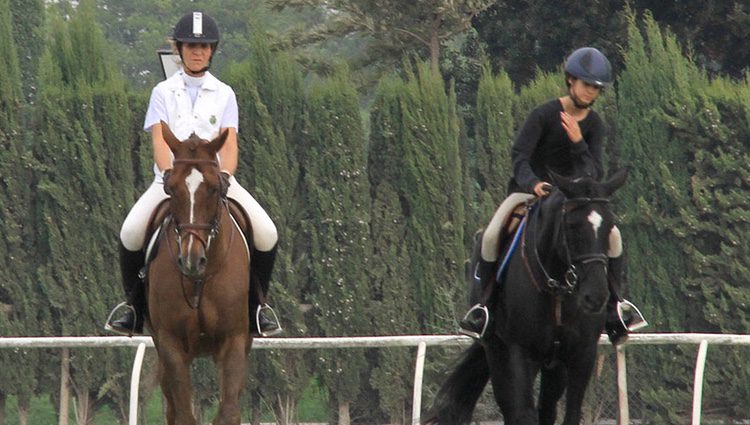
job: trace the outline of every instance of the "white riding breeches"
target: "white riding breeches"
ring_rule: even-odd
[[[144,246],[147,228],[154,211],[161,201],[169,197],[163,190],[163,184],[155,180],[138,200],[129,212],[122,225],[120,233],[120,238],[124,247],[131,251],[141,250]],[[227,196],[240,204],[250,219],[253,231],[253,243],[255,248],[260,251],[269,251],[276,245],[278,238],[277,230],[273,222],[266,212],[247,190],[245,190],[231,175]]]
[[[482,237],[481,256],[484,261],[491,262],[497,261],[499,257],[499,240],[501,233],[510,215],[518,205],[533,199],[535,195],[524,193],[512,193],[505,199],[497,209],[493,217],[484,232]],[[617,226],[613,226],[608,236],[609,240],[607,255],[610,258],[616,258],[622,255],[623,247],[621,235]]]

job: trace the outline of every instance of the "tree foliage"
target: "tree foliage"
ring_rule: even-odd
[[[490,6],[493,2],[489,0],[418,0],[405,3],[397,0],[369,0],[363,1],[341,0],[274,0],[273,4],[278,11],[286,7],[310,7],[324,9],[327,19],[321,24],[301,32],[294,33],[288,38],[296,45],[317,42],[331,38],[355,35],[361,38],[366,46],[366,52],[373,60],[395,62],[401,60],[404,51],[428,52],[433,72],[438,69],[441,42],[463,32],[476,14]]]
[[[368,300],[368,271],[370,262],[369,217],[368,203],[369,186],[366,174],[365,140],[356,91],[344,70],[333,76],[313,82],[309,89],[306,116],[306,146],[303,160],[306,165],[303,179],[306,217],[303,228],[310,244],[309,294],[314,313],[314,327],[323,335],[348,335],[372,332],[371,320],[362,308],[363,300]],[[367,366],[364,353],[358,350],[336,351],[320,351],[316,371],[331,394],[330,400],[337,408],[332,418],[338,417],[338,424],[348,424],[351,416],[351,405],[358,395]]]
[[[85,335],[96,333],[110,306],[114,304],[121,285],[111,270],[117,260],[115,243],[124,214],[123,204],[129,204],[133,196],[133,170],[130,161],[130,115],[123,82],[105,58],[104,39],[93,18],[93,4],[85,0],[68,22],[54,21],[50,41],[41,62],[44,71],[41,76],[38,114],[39,138],[35,141],[34,154],[40,163],[36,171],[36,251],[44,260],[37,265],[36,276],[42,290],[40,294],[44,308],[42,329],[47,333],[62,335]],[[123,376],[105,372],[124,361],[113,353],[104,354],[90,350],[77,351],[71,362],[71,371],[79,402],[93,409],[96,403],[123,402],[108,399],[109,394],[101,391]],[[79,413],[85,417],[90,413],[79,409]]]
[[[750,19],[750,5],[741,1],[712,1],[610,0],[594,2],[573,2],[557,3],[540,0],[499,0],[473,20],[473,24],[485,44],[495,70],[504,69],[515,83],[526,83],[532,79],[537,67],[549,72],[558,67],[565,57],[577,47],[594,46],[606,53],[617,70],[623,66],[621,51],[628,37],[628,23],[627,10],[631,9],[638,14],[650,13],[651,18],[664,27],[669,27],[683,42],[682,53],[689,54],[693,48],[695,59],[712,72],[740,78],[747,68],[750,49],[744,41],[747,37]]]

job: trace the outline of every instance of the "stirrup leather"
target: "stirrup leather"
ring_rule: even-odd
[[[481,332],[478,333],[464,328],[459,325],[459,332],[463,334],[471,337],[477,339],[481,339],[485,333],[489,323],[489,312],[488,308],[484,305],[480,304],[476,304],[469,309],[462,320],[462,322],[468,321],[468,318],[477,310],[482,311],[485,317],[484,324],[482,328]]]
[[[632,303],[624,299],[618,302],[616,309],[618,317],[622,326],[630,332],[633,332],[648,326],[648,323],[643,316],[638,308]]]
[[[278,317],[275,312],[271,306],[267,304],[258,305],[255,316],[255,321],[258,335],[265,337],[273,336],[281,333],[283,330],[280,324]],[[274,322],[278,325],[278,329],[266,332],[262,332],[260,325],[260,315],[262,311],[266,312],[270,312],[273,317]]]
[[[137,321],[137,314],[134,307],[126,302],[121,302],[113,308],[108,316],[104,325],[104,328],[106,331],[122,335],[129,336],[136,334],[135,329]],[[136,318],[133,323],[133,327],[129,332],[125,332],[116,329],[111,326],[111,322],[113,317],[116,312],[122,308],[124,307],[131,310]]]

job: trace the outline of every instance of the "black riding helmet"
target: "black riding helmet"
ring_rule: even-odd
[[[208,43],[217,45],[220,39],[220,35],[218,27],[215,21],[207,14],[200,12],[193,12],[185,15],[181,18],[175,26],[173,32],[173,38],[176,42],[191,43]]]
[[[193,12],[185,15],[178,21],[174,28],[172,37],[175,42],[178,53],[182,60],[181,43],[209,43],[211,46],[211,57],[207,66],[201,71],[205,72],[210,68],[212,59],[220,40],[220,35],[218,27],[214,19],[202,12]]]
[[[576,50],[567,58],[564,69],[567,74],[590,84],[599,86],[603,88],[608,87],[613,82],[611,64],[604,54],[597,49],[592,47],[584,47]]]

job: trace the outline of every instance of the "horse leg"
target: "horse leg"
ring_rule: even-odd
[[[486,348],[494,396],[507,425],[538,425],[538,419],[534,404],[533,387],[533,382],[538,370],[538,365],[528,359],[520,346],[514,344],[506,345],[497,340],[487,344]]]
[[[557,403],[562,396],[565,390],[566,381],[567,377],[565,368],[560,365],[552,369],[542,369],[541,381],[538,405],[539,405],[539,425],[554,425],[557,415]]]
[[[566,411],[563,425],[579,425],[582,415],[582,406],[585,394],[595,363],[596,354],[597,348],[595,344],[591,348],[586,350],[578,356],[576,361],[568,365],[568,377],[566,400]]]
[[[161,387],[167,402],[166,409],[167,425],[198,425],[192,411],[192,388],[190,376],[190,359],[177,343],[166,347],[162,339],[159,349],[159,357],[161,369]]]
[[[238,335],[225,341],[215,359],[219,370],[220,392],[220,402],[218,414],[212,423],[215,425],[240,425],[241,413],[239,403],[240,393],[244,387],[246,371],[247,336],[243,335]]]

